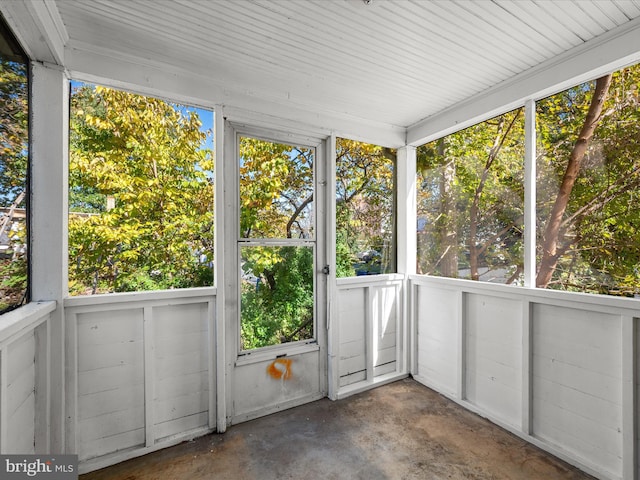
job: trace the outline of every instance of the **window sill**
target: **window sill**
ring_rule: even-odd
[[[313,343],[301,343],[288,346],[279,346],[275,348],[263,351],[261,350],[240,353],[236,359],[235,366],[241,366],[264,362],[272,361],[278,358],[287,358],[293,356],[319,351],[320,347],[315,340]]]

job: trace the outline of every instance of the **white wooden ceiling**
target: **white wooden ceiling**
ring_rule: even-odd
[[[247,98],[262,102],[258,109],[289,108],[400,127],[410,126],[601,35],[622,26],[640,16],[640,0],[431,0],[43,0],[47,18],[64,47],[61,57],[73,58],[90,53],[127,61],[205,78],[213,85],[211,102],[228,103]]]

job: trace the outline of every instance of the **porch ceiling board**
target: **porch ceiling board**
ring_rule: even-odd
[[[209,78],[218,91],[232,92],[229,98],[256,97],[280,108],[302,109],[351,119],[359,118],[396,127],[408,127],[477,96],[499,84],[640,16],[640,0],[576,0],[554,1],[532,0],[453,0],[446,2],[411,0],[339,0],[178,0],[172,1],[132,0],[102,0],[80,1],[53,0],[69,37],[65,47],[73,50],[139,59],[142,65],[166,66]],[[226,98],[210,98],[209,103],[225,103]]]

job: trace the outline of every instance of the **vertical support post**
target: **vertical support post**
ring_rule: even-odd
[[[403,351],[402,373],[408,373],[412,365],[413,327],[412,309],[409,304],[411,300],[408,277],[416,272],[417,239],[416,234],[417,209],[416,198],[416,147],[406,146],[398,149],[396,166],[397,172],[397,240],[397,272],[405,275],[401,299],[403,343],[401,347]]]
[[[223,106],[217,106],[214,110],[215,185],[215,239],[214,244],[216,299],[215,332],[215,344],[210,347],[215,350],[216,362],[216,427],[218,432],[222,433],[226,432],[226,397],[227,393],[226,382],[226,330],[225,325],[226,319],[225,310],[227,291],[226,259],[229,255],[226,242],[231,233],[227,231],[225,213],[229,200],[225,196],[225,185],[228,180],[225,167],[226,162],[225,155],[225,124]]]
[[[638,333],[635,324],[636,320],[632,316],[624,315],[621,318],[622,349],[621,347],[622,363],[622,435],[623,439],[622,446],[622,478],[632,480],[637,479],[639,474],[638,458],[638,419],[636,414],[637,410],[637,366],[636,362],[637,354],[637,337]]]
[[[328,397],[333,400],[337,399],[339,387],[339,377],[340,337],[339,333],[340,329],[337,308],[337,288],[335,272],[336,268],[336,227],[335,223],[336,215],[336,135],[332,133],[329,138],[326,155],[327,159],[327,219],[326,226],[327,246],[327,263],[332,266],[327,279],[327,291],[328,305],[327,309],[328,349]]]
[[[536,108],[534,100],[528,100],[525,104],[525,145],[524,206],[524,236],[525,240],[524,259],[524,285],[531,288],[535,288],[536,270]]]
[[[55,300],[58,306],[51,316],[49,324],[51,345],[49,362],[50,366],[50,453],[63,453],[65,446],[65,366],[64,361],[65,343],[63,299],[67,294],[68,282],[67,266],[68,184],[68,133],[69,111],[69,82],[63,70],[58,67],[36,63],[32,65],[31,88],[32,97],[31,108],[31,174],[30,197],[31,230],[30,235],[30,255],[32,300]]]
[[[410,368],[410,372],[413,377],[419,375],[418,364],[418,324],[416,312],[420,311],[418,290],[420,286],[413,284],[412,280],[408,280],[407,283],[409,289],[407,301],[409,306],[409,312],[408,310],[410,328],[409,337],[410,340],[408,344]]]
[[[374,355],[374,323],[375,319],[374,312],[374,299],[377,303],[377,296],[375,292],[372,296],[372,291],[373,287],[369,286],[365,287],[365,330],[364,334],[365,344],[365,357],[366,377],[366,381],[370,383],[373,381],[374,371],[373,373]]]
[[[522,351],[522,355],[521,359],[522,365],[521,391],[522,396],[521,411],[521,429],[526,435],[531,435],[532,431],[532,404],[531,400],[532,390],[532,331],[532,303],[528,300],[524,298],[522,306],[522,341],[521,345]]]
[[[48,317],[46,321],[36,328],[34,332],[36,345],[35,361],[36,383],[35,395],[36,394],[35,430],[34,446],[36,454],[44,454],[50,451],[49,444],[49,438],[47,427],[49,423],[50,411],[50,402],[48,397],[50,390],[50,381],[49,364],[48,360],[50,353],[49,324],[50,317]]]
[[[224,417],[218,427],[218,432],[222,433],[226,431],[227,419],[231,419],[235,415],[234,404],[234,382],[233,374],[236,359],[240,349],[240,308],[239,263],[240,257],[238,241],[239,229],[238,221],[239,217],[239,186],[238,141],[236,129],[219,114],[216,129],[218,134],[217,149],[223,141],[222,158],[218,158],[218,165],[222,164],[222,172],[216,176],[222,181],[222,198],[216,203],[224,207],[221,219],[224,239],[223,248],[223,258],[219,258],[219,263],[224,263],[220,284],[223,290],[223,301],[218,306],[222,330],[219,334],[224,335],[220,341],[224,343],[224,349],[218,358],[222,358],[223,364],[218,366],[218,370],[222,370],[224,382]],[[222,406],[218,405],[219,410],[222,414]],[[225,122],[221,127],[219,122]]]
[[[208,425],[211,430],[216,429],[217,415],[217,351],[216,328],[216,297],[210,297],[207,303],[206,320],[208,336],[208,386],[209,390],[208,413]]]
[[[153,320],[153,307],[143,307],[143,337],[144,359],[144,375],[145,421],[145,429],[146,447],[152,447],[155,443],[155,436],[154,393],[156,380],[155,369],[155,340]]]
[[[398,149],[396,166],[397,172],[397,261],[398,273],[402,273],[406,276],[416,273],[416,218],[417,214],[416,197],[416,148],[412,146],[406,146]]]
[[[76,432],[78,413],[78,341],[77,332],[78,318],[76,312],[65,314],[65,342],[66,346],[65,351],[66,372],[65,387],[65,438],[66,452],[70,452],[77,453],[77,443]],[[52,348],[49,344],[49,352]]]
[[[466,319],[467,315],[466,308],[466,294],[460,290],[457,290],[457,295],[458,317],[457,315],[458,335],[457,377],[457,395],[459,400],[466,400],[466,364],[467,348]]]
[[[327,244],[330,234],[326,233],[322,235],[318,235],[315,248],[315,321],[314,333],[320,348],[319,353],[319,364],[318,373],[320,390],[324,396],[328,394],[329,387],[328,362],[329,364],[328,345],[329,329],[328,325],[329,309],[328,296],[331,283],[331,271],[336,269],[330,267],[328,275],[321,273],[324,265],[335,265],[330,259],[330,248]],[[314,198],[316,214],[316,231],[322,231],[319,227],[328,225],[328,212],[331,207],[330,202],[327,197],[331,191],[329,175],[331,153],[326,151],[330,148],[330,140],[323,140],[318,143],[316,147]]]

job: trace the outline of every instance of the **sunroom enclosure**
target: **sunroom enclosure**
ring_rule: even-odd
[[[325,397],[336,400],[408,375],[528,441],[602,479],[640,478],[639,396],[640,392],[640,305],[638,299],[536,288],[537,162],[536,104],[551,95],[639,62],[640,22],[630,21],[483,92],[409,127],[384,129],[347,117],[327,125],[328,117],[281,112],[271,115],[249,105],[228,105],[203,77],[115,58],[105,53],[66,47],[61,28],[44,3],[28,2],[29,9],[2,4],[0,9],[30,57],[30,172],[29,233],[30,303],[0,316],[0,453],[78,453],[82,472],[93,470],[276,411]],[[76,296],[69,295],[69,112],[71,81],[94,83],[214,111],[215,190],[214,215],[215,282],[207,287]],[[417,179],[420,147],[518,108],[522,119],[521,218],[519,222],[520,286],[418,274],[419,186]],[[393,212],[382,232],[394,224],[395,264],[375,275],[342,276],[337,273],[338,147],[340,139],[351,139],[392,150]],[[281,342],[266,340],[255,349],[242,342],[243,287],[260,288],[243,267],[256,251],[276,256],[292,252],[312,266],[304,288],[314,299],[305,308],[313,313]],[[242,149],[248,138],[277,145],[292,164],[302,155],[299,198],[289,199],[297,213],[309,208],[293,233],[243,228],[245,189],[241,168],[249,163]],[[267,207],[258,214],[269,219]]]

